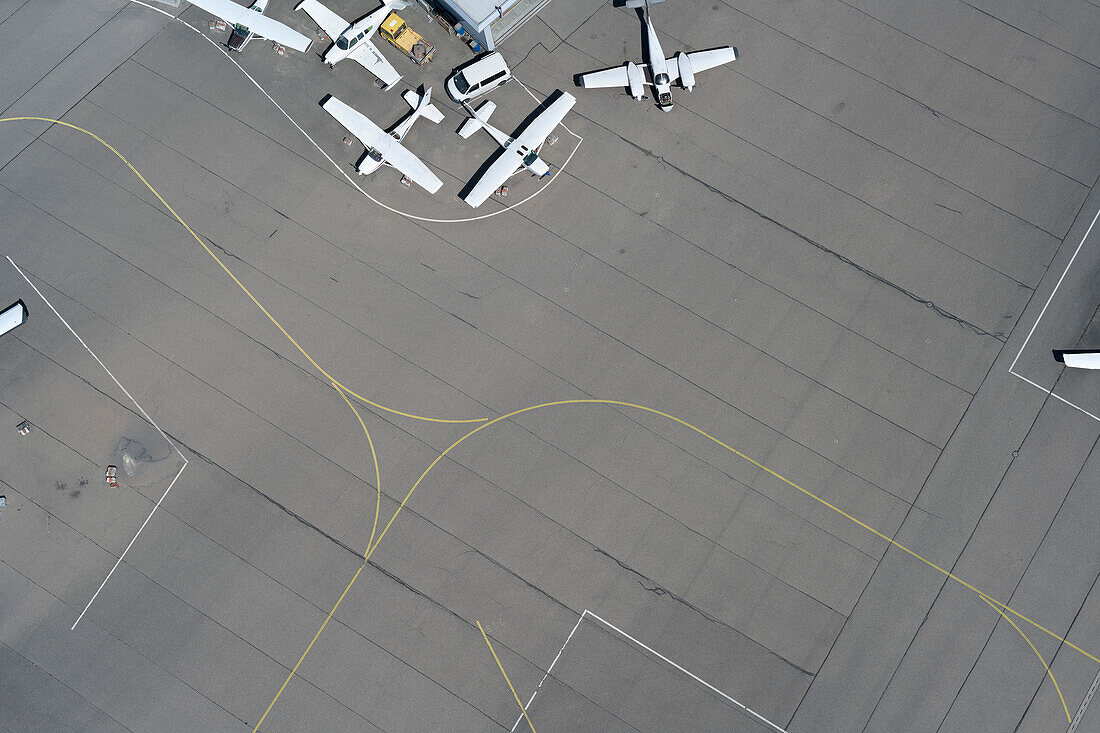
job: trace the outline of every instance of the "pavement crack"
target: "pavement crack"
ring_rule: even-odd
[[[990,332],[953,314],[929,300],[860,265],[851,259],[770,216],[670,162],[662,156],[620,135],[616,136],[626,144],[667,167],[694,181],[709,191],[729,202],[741,207],[762,219],[774,225],[878,282],[933,310],[941,316],[954,322],[980,336],[988,336],[1003,342],[1008,341],[1005,332]]]
[[[447,311],[447,313],[460,321],[470,327],[476,330],[480,330],[476,325],[459,316],[451,311]]]
[[[203,235],[203,238],[215,248],[227,256],[243,264],[249,265],[240,257],[231,252],[217,243],[207,235]]]
[[[814,673],[787,659],[765,645],[752,639],[724,621],[716,617],[659,584],[599,547],[592,545],[595,552],[606,557],[614,562],[622,569],[636,576],[636,582],[645,590],[659,597],[668,598],[684,606],[702,617],[709,622],[734,632],[751,640],[772,656],[791,668],[809,677],[813,677]]]

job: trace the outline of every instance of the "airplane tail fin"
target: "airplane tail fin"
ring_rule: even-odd
[[[432,89],[428,88],[422,96],[411,90],[406,90],[402,96],[411,109],[415,110],[419,109],[421,116],[437,124],[441,122],[444,118],[443,113],[431,103],[431,97]]]
[[[476,115],[467,119],[460,128],[458,132],[463,138],[468,138],[475,132],[483,127],[483,123],[488,121],[496,106],[492,101],[486,101],[476,110],[476,114],[467,104],[467,109]]]
[[[637,9],[665,2],[667,0],[625,0],[624,7],[633,9]]]

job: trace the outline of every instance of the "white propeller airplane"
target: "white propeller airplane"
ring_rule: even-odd
[[[334,39],[334,45],[323,55],[323,61],[332,67],[340,61],[349,58],[355,60],[382,81],[386,90],[400,82],[401,76],[370,41],[379,26],[391,11],[404,9],[408,5],[402,0],[386,0],[380,8],[352,23],[345,20],[317,0],[302,0],[294,8],[304,10],[330,38]]]
[[[644,99],[644,86],[649,85],[655,87],[659,109],[667,112],[673,108],[671,85],[678,80],[689,93],[695,84],[695,73],[737,60],[737,49],[731,46],[689,53],[679,52],[674,56],[666,59],[651,20],[650,5],[659,3],[665,0],[625,0],[625,8],[644,8],[648,36],[646,52],[649,64],[637,64],[628,61],[625,66],[578,75],[576,79],[577,85],[586,88],[627,87],[634,100]],[[643,70],[648,71],[651,81],[647,83]]]
[[[384,164],[396,169],[433,195],[442,185],[441,180],[421,161],[404,147],[401,142],[416,120],[422,116],[438,124],[443,120],[443,115],[431,102],[431,88],[421,96],[407,89],[403,97],[413,110],[387,133],[366,117],[330,94],[321,106],[362,142],[368,148],[356,167],[360,175],[366,175],[375,171]]]
[[[458,133],[464,138],[468,138],[479,129],[484,128],[503,149],[500,155],[482,175],[464,199],[471,207],[476,208],[518,171],[524,168],[541,177],[549,173],[549,166],[538,155],[538,149],[575,103],[576,99],[570,94],[562,92],[559,97],[520,131],[514,139],[490,124],[488,119],[497,106],[491,101],[484,102],[476,111],[463,101],[463,105],[472,116],[464,122]]]
[[[307,51],[313,41],[287,26],[264,15],[269,0],[257,0],[251,6],[246,8],[230,0],[191,0],[193,4],[217,16],[228,23],[233,24],[234,28],[227,45],[232,50],[241,51],[249,41],[256,37],[269,39],[283,46],[302,52]]]

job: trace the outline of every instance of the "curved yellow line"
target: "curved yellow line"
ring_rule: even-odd
[[[699,428],[670,414],[638,404],[615,400],[591,398],[581,398],[548,402],[519,409],[492,419],[466,433],[440,453],[424,471],[410,489],[365,556],[368,561],[416,489],[432,469],[457,446],[480,431],[508,418],[535,410],[559,405],[590,404],[612,405],[633,408],[669,419],[699,434],[848,519],[913,557],[974,592],[1008,619],[1005,611],[1030,624],[1098,663],[1100,659],[981,591],[972,585],[825,500]],[[296,664],[283,686],[272,701],[268,708],[274,705],[297,669]],[[312,642],[300,660],[299,665],[312,646]]]
[[[478,432],[500,421],[529,411],[553,406],[575,404],[595,404],[614,405],[636,409],[669,419],[699,434],[844,517],[911,556],[967,588],[994,606],[1004,610],[1064,643],[1100,665],[1100,658],[1073,644],[1064,638],[981,591],[971,584],[827,501],[699,428],[677,417],[653,408],[623,401],[605,399],[585,398],[549,402],[520,409],[497,417],[473,429],[454,442],[432,462],[409,491],[375,543],[377,545],[419,484],[432,468],[455,447]]]
[[[1049,677],[1054,685],[1064,710],[1068,722],[1072,725],[1072,718],[1068,710],[1064,697],[1056,680],[1051,671],[1049,666],[1038,650],[1027,636],[1011,618],[987,598],[983,596],[982,600],[984,601],[1000,614],[1003,618],[1011,624],[1025,641],[1039,659]]]
[[[478,620],[476,622],[477,626],[483,637],[496,663],[511,691],[524,717],[528,723],[532,733],[537,733],[529,716],[505,671],[484,629]]]
[[[1055,686],[1068,717],[1068,710],[1061,692],[1045,661],[1028,638],[1004,612],[1004,610],[1049,635],[1098,663],[1099,658],[978,589],[969,583],[813,493],[807,490],[699,428],[681,419],[656,409],[623,401],[591,398],[554,401],[527,407],[493,418],[447,419],[416,415],[391,408],[370,400],[347,387],[330,375],[308,354],[129,161],[116,149],[97,135],[76,125],[56,119],[35,116],[1,117],[0,122],[37,121],[61,125],[90,136],[117,156],[140,180],[306,359],[327,378],[356,415],[367,437],[375,467],[377,494],[375,521],[362,566],[352,579],[260,720],[265,718],[352,586],[366,563],[417,487],[438,462],[461,443],[481,430],[505,419],[534,410],[553,406],[575,404],[603,404],[633,408],[667,418],[701,435],[818,502],[972,591],[997,610],[1024,638],[1039,658]],[[424,471],[406,495],[378,537],[374,538],[380,511],[380,470],[372,439],[359,413],[348,399],[348,395],[385,412],[422,421],[452,424],[483,423],[462,436],[441,453]]]
[[[376,485],[377,491],[376,508],[372,530],[367,546],[369,548],[374,539],[375,534],[377,530],[380,513],[381,488],[380,471],[379,462],[371,436],[359,412],[350,401],[342,389],[334,386],[357,418],[366,436],[370,448],[376,476]]]
[[[103,145],[116,155],[142,182],[241,289],[308,361],[335,386],[368,405],[392,414],[423,421],[454,424],[485,422],[488,418],[457,419],[446,419],[419,415],[398,410],[372,401],[348,388],[333,377],[316,362],[281,325],[248,289],[149,183],[137,169],[116,149],[97,135],[76,125],[55,119],[35,116],[21,116],[17,117],[0,118],[0,122],[29,121],[38,121],[58,124],[88,135]]]
[[[366,561],[364,561],[344,590],[309,644],[293,668],[280,689],[259,720],[254,728],[253,733],[257,732],[276,702],[279,698],[316,641],[335,613],[344,598],[350,590],[362,571],[366,566]]]

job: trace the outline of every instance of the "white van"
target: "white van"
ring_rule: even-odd
[[[445,88],[452,99],[457,102],[469,100],[502,85],[513,77],[500,52],[492,52],[474,61],[458,71],[446,81]]]

